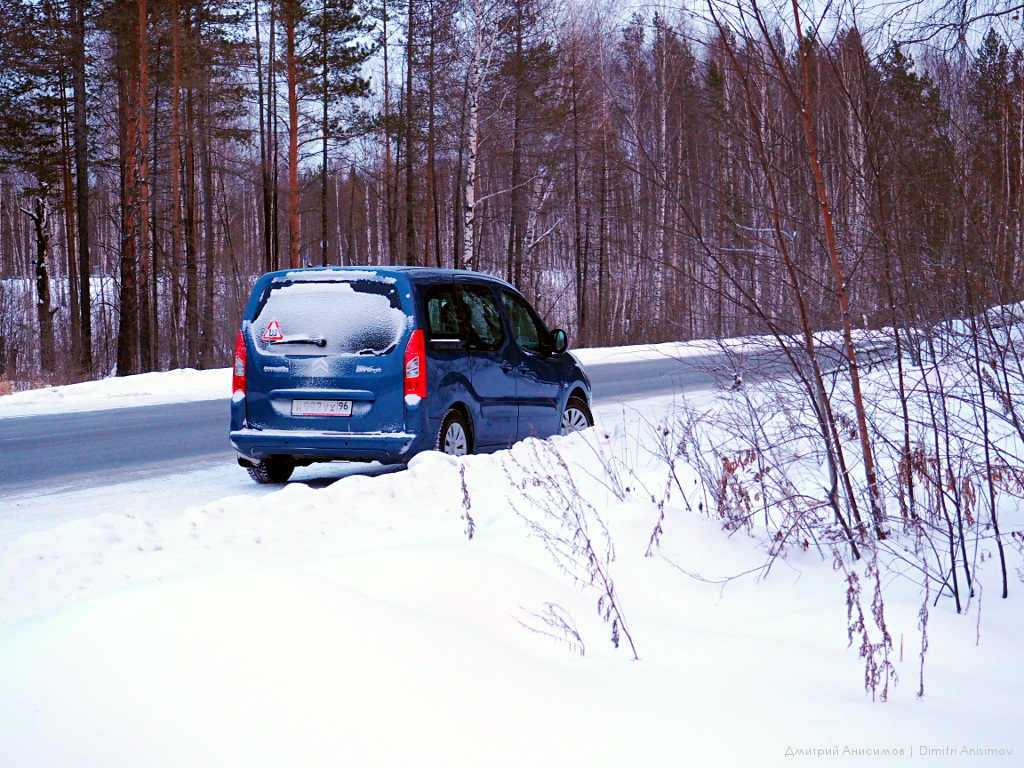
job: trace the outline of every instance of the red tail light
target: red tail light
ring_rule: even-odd
[[[240,392],[245,393],[246,381],[246,347],[243,332],[239,331],[236,342],[234,354],[232,386],[232,394]]]
[[[417,329],[412,334],[406,348],[404,360],[404,395],[414,395],[425,399],[427,395],[426,364],[424,336],[422,329]]]

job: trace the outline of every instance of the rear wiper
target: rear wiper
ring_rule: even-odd
[[[383,349],[363,348],[353,353],[360,356],[372,355],[375,356],[383,356],[388,354],[396,348],[397,344],[392,344]]]
[[[306,334],[288,336],[278,339],[271,340],[270,344],[311,344],[320,347],[325,347],[327,342],[326,338],[320,337],[312,337]]]

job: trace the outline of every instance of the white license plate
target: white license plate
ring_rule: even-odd
[[[292,416],[352,416],[352,400],[292,400]]]

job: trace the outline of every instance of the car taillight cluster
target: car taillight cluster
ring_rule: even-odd
[[[243,332],[239,331],[236,342],[234,354],[232,386],[232,394],[240,392],[244,395],[246,384],[246,347]]]
[[[426,398],[427,394],[426,361],[424,335],[422,329],[417,329],[412,333],[406,348],[404,360],[404,394],[417,396],[421,398]]]

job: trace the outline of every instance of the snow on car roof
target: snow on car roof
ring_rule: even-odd
[[[272,283],[293,281],[314,282],[318,281],[363,280],[391,284],[398,282],[394,277],[367,270],[355,270],[344,268],[316,268],[305,270],[293,270],[273,278]]]

